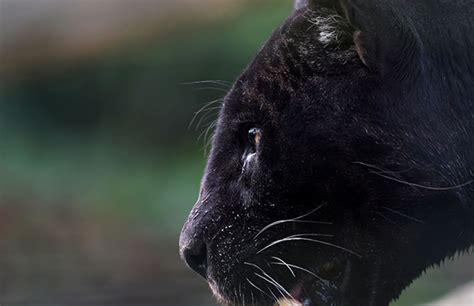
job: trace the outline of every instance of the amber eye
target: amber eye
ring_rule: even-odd
[[[254,147],[257,147],[259,144],[261,140],[262,135],[262,131],[258,128],[252,128],[248,130],[248,140],[250,144]]]

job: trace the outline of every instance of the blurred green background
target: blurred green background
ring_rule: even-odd
[[[0,304],[8,305],[213,305],[213,300],[203,281],[185,268],[178,258],[177,243],[180,229],[197,196],[200,178],[205,162],[205,145],[216,110],[212,108],[191,123],[194,113],[209,102],[222,98],[229,87],[274,29],[291,11],[293,1],[287,0],[173,0],[0,0],[0,234]],[[473,278],[473,257],[465,257],[423,277],[394,305],[412,305],[428,301]]]

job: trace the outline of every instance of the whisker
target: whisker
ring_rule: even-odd
[[[383,173],[389,174],[392,173],[397,173],[394,171],[390,171],[382,168],[375,165],[358,161],[356,161],[352,163],[360,165],[377,170]]]
[[[368,164],[361,162],[355,162],[353,163],[358,164],[371,168],[381,171],[381,173],[373,171],[371,173],[375,174],[386,179],[394,181],[403,184],[414,187],[416,187],[428,190],[437,191],[447,191],[462,188],[473,183],[474,183],[474,180],[470,180],[466,182],[457,185],[444,187],[436,187],[424,185],[422,184],[414,183],[399,179],[395,177],[383,174],[382,173],[388,173],[390,173],[389,172],[376,166]]]
[[[214,121],[210,123],[208,127],[201,132],[198,137],[198,141],[199,140],[203,139],[202,140],[206,141],[209,133],[209,130],[216,126],[216,121]]]
[[[211,107],[203,111],[202,110],[202,115],[198,122],[195,124],[196,128],[195,129],[196,131],[201,127],[202,123],[208,120],[213,117],[217,116],[217,112],[216,111],[221,109],[221,108],[220,104],[219,106]]]
[[[207,86],[203,86],[205,87],[199,87],[194,89],[197,90],[212,90],[219,91],[225,93],[229,92],[228,91],[228,89],[221,88],[217,87]]]
[[[334,235],[328,234],[309,233],[304,233],[302,234],[297,234],[286,237],[286,238],[303,237],[307,236],[324,237],[334,237]]]
[[[295,265],[293,264],[289,264],[285,263],[285,264],[278,262],[270,262],[270,264],[279,265],[287,265],[292,268],[293,268],[306,272],[311,275],[323,282],[327,284],[327,280],[324,279],[318,275],[311,271],[300,266]]]
[[[391,171],[378,167],[375,165],[365,163],[361,162],[353,162],[356,164],[362,165],[368,167],[368,168],[378,170],[376,171],[373,170],[368,172],[380,176],[384,174],[387,175],[392,175],[390,176],[399,179],[399,174],[402,174],[411,170],[411,168],[407,169],[408,170],[395,171]],[[411,186],[414,190],[421,194],[421,193],[416,187],[412,186]]]
[[[222,80],[200,80],[202,81],[187,82],[179,83],[182,85],[190,85],[207,84],[211,84],[220,85],[229,88],[230,88],[232,84],[233,83]]]
[[[328,222],[316,221],[312,221],[300,220],[312,214],[317,211],[321,208],[327,204],[323,204],[309,212],[305,214],[295,218],[276,221],[269,224],[260,230],[254,237],[254,239],[258,237],[260,235],[265,231],[272,227],[285,223],[303,223],[322,224],[330,225],[333,223]]]
[[[406,173],[412,170],[412,168],[407,168],[409,169],[399,170],[394,171],[396,170],[387,171],[389,170],[383,170],[381,169],[377,171],[380,171],[381,173],[392,174],[401,174]]]
[[[237,296],[237,288],[234,288],[233,293],[233,295],[231,299],[232,299],[233,304],[236,304],[236,301],[238,297]]]
[[[279,261],[282,264],[286,266],[289,270],[293,277],[297,277],[296,276],[293,270],[290,266],[290,265],[285,262],[285,261],[278,257],[274,256],[270,257],[272,258]]]
[[[470,180],[464,183],[452,186],[444,187],[435,187],[414,183],[409,182],[385,175],[374,172],[373,173],[378,175],[381,177],[403,184],[410,186],[416,187],[428,190],[437,191],[447,191],[462,188],[473,183],[474,183],[474,180]]]
[[[239,285],[239,295],[242,301],[242,306],[245,306],[246,305],[245,300],[245,296],[243,292],[242,291],[242,287],[240,283]]]
[[[386,216],[379,212],[375,213],[380,216],[384,219],[391,223],[392,224],[396,225],[398,224]]]
[[[281,297],[285,297],[285,295],[292,299],[292,296],[286,290],[286,289],[277,282],[271,278],[263,276],[258,273],[254,273],[254,275],[255,275],[266,281],[272,285],[277,289],[281,296]],[[275,300],[279,300],[277,296]],[[269,290],[271,291],[270,288]]]
[[[243,263],[250,266],[251,266],[257,269],[262,272],[265,276],[275,283],[276,286],[283,290],[283,292],[287,294],[288,296],[288,297],[292,298],[291,294],[289,294],[287,290],[280,284],[267,273],[261,268],[257,265],[252,263],[246,262]]]
[[[279,244],[283,242],[294,241],[304,241],[317,243],[333,247],[347,252],[360,258],[362,258],[362,256],[357,253],[353,251],[338,245],[324,241],[309,238],[299,237],[292,237],[290,236],[273,242],[268,245],[257,252],[256,254],[259,254],[265,250],[275,245]]]
[[[273,297],[274,299],[274,303],[278,303],[279,298],[278,300],[278,298],[271,289],[267,286],[266,289],[267,287],[267,289]],[[266,280],[267,282],[269,281],[267,280]],[[281,292],[280,293],[281,295]]]
[[[270,298],[271,300],[272,298],[269,294],[264,291],[259,287],[253,283],[247,278],[246,277],[247,282],[253,287],[259,291],[263,294]]]
[[[219,98],[211,101],[207,103],[195,112],[193,117],[189,125],[188,124],[188,129],[190,129],[197,118],[198,115],[199,117],[199,114],[205,111],[210,107],[215,104],[222,102],[223,98]]]
[[[204,154],[205,155],[207,155],[207,152],[210,146],[212,141],[212,137],[209,136],[213,134],[212,133],[211,131],[217,126],[217,121],[215,121],[211,123],[207,128],[204,135],[204,139],[205,143],[203,148]]]
[[[392,209],[388,207],[382,206],[382,208],[383,208],[398,215],[406,218],[413,221],[424,224],[425,222],[416,218],[410,216],[393,209]]]

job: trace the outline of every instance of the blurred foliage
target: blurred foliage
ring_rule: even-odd
[[[4,82],[0,91],[2,122],[5,126],[23,129],[28,132],[54,134],[73,133],[74,137],[104,130],[122,139],[136,141],[161,147],[179,143],[188,143],[196,137],[186,130],[193,112],[204,102],[223,96],[223,89],[212,90],[207,86],[195,86],[193,88],[208,87],[207,91],[199,92],[185,83],[204,80],[233,80],[251,59],[265,39],[290,10],[289,4],[279,1],[277,5],[262,5],[243,11],[229,19],[189,29],[185,27],[154,40],[131,45],[113,51],[102,57],[91,60],[83,59],[78,62],[66,63],[60,67],[51,67],[46,75],[26,77],[20,81]]]
[[[270,34],[289,12],[289,2],[278,1],[254,6],[222,20],[190,28],[184,26],[171,33],[144,42],[132,43],[114,50],[99,58],[82,59],[17,79],[4,78],[0,88],[0,127],[3,132],[0,142],[2,191],[10,196],[32,196],[46,199],[44,203],[66,200],[105,213],[117,214],[122,218],[132,218],[176,232],[180,227],[197,194],[204,161],[202,149],[203,141],[197,139],[202,129],[188,128],[195,111],[208,102],[223,96],[228,88],[209,83],[198,83],[204,80],[234,80]]]

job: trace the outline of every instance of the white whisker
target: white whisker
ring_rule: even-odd
[[[414,187],[416,187],[428,190],[437,191],[447,191],[462,188],[473,183],[474,183],[474,180],[470,180],[460,184],[452,186],[442,187],[436,187],[424,185],[416,183],[409,182],[405,180],[399,179],[395,177],[372,171],[371,173],[375,174],[381,177],[403,184]],[[380,168],[374,165],[369,164],[361,162],[354,162],[355,164],[359,164],[370,168],[378,170],[384,173],[391,173],[388,171]]]
[[[252,263],[246,262],[243,263],[250,266],[251,266],[257,269],[263,273],[266,277],[272,281],[273,281],[274,285],[280,288],[284,293],[288,295],[288,297],[292,298],[291,294],[280,284],[267,273],[261,268],[257,265]]]
[[[380,216],[384,219],[391,223],[392,224],[397,225],[397,223],[392,220],[381,213],[379,212],[375,213]]]
[[[330,234],[325,234],[309,233],[304,233],[300,234],[297,234],[286,237],[286,238],[303,237],[308,236],[325,237],[334,237],[334,235]]]
[[[202,81],[184,82],[180,84],[183,85],[188,85],[207,84],[212,84],[219,85],[223,86],[227,88],[230,88],[232,84],[229,82],[222,80],[202,80]]]
[[[273,246],[284,242],[293,241],[304,241],[317,243],[334,247],[335,248],[340,249],[347,252],[360,258],[362,258],[362,256],[357,253],[353,251],[338,245],[324,241],[309,238],[299,237],[292,237],[290,236],[273,242],[268,245],[257,252],[256,254],[259,254],[265,250]]]
[[[285,263],[285,264],[278,262],[270,262],[270,264],[279,265],[283,265],[300,270],[306,272],[311,275],[323,282],[326,283],[327,283],[327,281],[323,279],[323,278],[311,271],[302,267],[296,265]]]
[[[296,277],[296,276],[293,270],[290,266],[290,265],[285,262],[285,261],[278,257],[274,256],[270,257],[272,258],[279,261],[279,262],[287,267],[292,275],[294,276],[292,277]]]
[[[195,112],[193,117],[189,125],[188,124],[188,129],[190,129],[197,118],[201,113],[206,111],[213,105],[222,102],[223,99],[222,98],[218,98],[220,99],[213,100],[207,103],[203,106],[197,111]],[[198,129],[199,124],[196,126]]]
[[[247,278],[246,277],[247,282],[253,287],[259,291],[263,294],[270,298],[271,300],[272,298],[269,294],[264,291],[259,287],[253,283]],[[252,296],[253,298],[253,293]]]
[[[217,87],[207,86],[205,87],[199,87],[195,89],[198,90],[213,90],[222,92],[227,93],[228,91],[228,89],[221,88]]]
[[[241,283],[239,283],[238,290],[238,296],[242,301],[242,306],[245,306],[245,298],[243,293],[242,292],[242,287]]]
[[[274,303],[277,303],[279,299],[278,298],[271,289],[267,286],[267,288],[270,293],[274,298]],[[267,279],[266,281],[268,282]],[[259,276],[258,274],[257,276]]]
[[[402,213],[396,210],[383,206],[381,207],[389,211],[406,218],[413,221],[420,223],[424,223],[423,221],[410,216]]]
[[[329,222],[315,221],[311,221],[299,220],[306,217],[312,214],[317,211],[324,206],[326,205],[324,203],[316,208],[309,212],[305,214],[295,218],[291,219],[280,220],[269,224],[260,230],[254,237],[254,239],[258,237],[260,235],[265,231],[274,226],[279,225],[285,223],[305,223],[320,224],[324,224],[328,225],[333,224]]]
[[[289,298],[292,298],[290,294],[278,283],[272,279],[259,274],[260,273],[254,273],[256,276],[266,281],[276,288],[281,296],[281,297],[285,297],[286,294]],[[279,301],[278,297],[275,296],[277,301],[278,299]],[[270,288],[269,290],[271,291]]]

